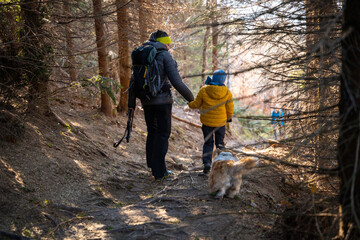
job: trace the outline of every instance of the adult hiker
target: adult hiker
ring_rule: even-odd
[[[151,33],[149,40],[142,44],[143,46],[150,45],[156,48],[157,52],[155,58],[157,65],[161,83],[161,91],[155,96],[140,99],[143,109],[148,132],[146,142],[146,158],[147,166],[152,169],[152,173],[156,181],[160,181],[172,174],[172,172],[167,170],[165,160],[168,149],[168,142],[171,132],[171,119],[173,99],[171,91],[172,86],[189,102],[194,100],[194,96],[182,79],[178,72],[177,63],[169,52],[171,40],[168,34],[164,31],[158,30],[158,31]],[[135,109],[136,103],[136,96],[134,88],[130,87],[129,92],[128,105],[129,109]],[[131,81],[134,81],[133,77]]]
[[[202,124],[202,130],[204,138],[203,151],[202,159],[204,166],[203,170],[205,174],[209,172],[211,168],[214,145],[214,136],[215,138],[215,144],[216,148],[224,148],[225,127],[226,123],[231,121],[234,109],[234,105],[232,99],[232,93],[224,84],[226,77],[226,73],[222,70],[218,70],[213,73],[213,78],[208,77],[205,83],[206,85],[202,87],[197,95],[195,100],[189,103],[189,107],[193,109],[200,108],[200,120]]]

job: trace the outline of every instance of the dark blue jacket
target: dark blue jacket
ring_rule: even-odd
[[[148,100],[141,100],[142,105],[151,105],[168,104],[172,104],[173,100],[172,95],[170,89],[172,85],[188,102],[194,101],[194,97],[192,93],[186,85],[182,80],[178,70],[176,61],[173,58],[164,44],[156,41],[154,34],[153,33],[150,37],[149,41],[145,42],[144,45],[151,45],[155,47],[157,51],[156,59],[159,67],[160,77],[162,82],[164,82],[162,89],[164,91],[157,96]],[[136,99],[133,92],[130,87],[129,93],[129,97],[128,108],[135,108]]]

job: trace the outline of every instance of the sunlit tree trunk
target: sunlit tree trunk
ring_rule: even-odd
[[[120,101],[118,107],[119,112],[127,111],[128,93],[129,84],[130,78],[130,70],[129,59],[130,61],[129,52],[129,38],[128,34],[129,28],[127,16],[127,8],[126,6],[127,0],[116,0],[117,8],[117,12],[118,34],[118,42],[120,77],[120,82],[122,86],[120,96]]]
[[[95,28],[96,38],[98,57],[99,71],[99,75],[103,77],[108,77],[108,65],[106,47],[106,39],[104,27],[104,23],[102,13],[102,4],[101,0],[93,0],[93,6],[95,22]],[[107,116],[112,116],[112,104],[110,96],[106,92],[102,91],[101,94],[101,111]]]
[[[72,32],[70,22],[65,25],[66,50],[68,57],[67,62],[68,60],[68,64],[70,79],[71,82],[75,82],[77,73],[76,70],[76,62],[74,52],[74,48]],[[71,12],[69,6],[69,2],[68,0],[64,0],[63,3],[63,12],[64,16],[71,17]]]
[[[359,160],[360,152],[360,69],[360,18],[357,16],[360,11],[360,1],[356,0],[345,0],[343,30],[345,38],[342,43],[342,76],[340,89],[341,93],[341,98],[339,103],[340,117],[340,126],[338,146],[338,158],[341,182],[341,196],[340,200],[342,204],[344,233],[346,235],[351,230],[352,232],[347,239],[360,239],[360,164]]]

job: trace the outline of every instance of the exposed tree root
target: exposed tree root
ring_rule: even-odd
[[[200,128],[203,126],[196,124],[192,122],[190,122],[181,118],[178,117],[174,115],[172,115],[172,119],[173,118],[180,121],[188,124],[195,127]]]
[[[59,222],[51,216],[50,215],[46,213],[42,213],[43,216],[52,222],[55,226],[59,224]]]
[[[75,217],[60,223],[51,231],[47,234],[50,236],[54,236],[54,235],[58,230],[58,229],[64,225],[68,224],[72,222],[86,219],[91,219],[95,218],[91,216],[86,216],[84,217]]]
[[[73,213],[78,213],[85,212],[85,210],[81,208],[69,206],[63,204],[59,204],[51,203],[47,205],[49,206],[48,207],[59,209],[65,210]]]
[[[137,206],[147,204],[149,204],[157,202],[174,202],[180,204],[185,204],[185,202],[176,198],[172,197],[156,197],[158,198],[153,198],[147,199],[143,201],[138,203],[138,204],[135,205]]]

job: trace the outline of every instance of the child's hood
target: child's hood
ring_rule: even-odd
[[[217,99],[222,99],[227,96],[229,90],[226,86],[208,85],[205,88],[206,93],[208,94],[210,98]]]

